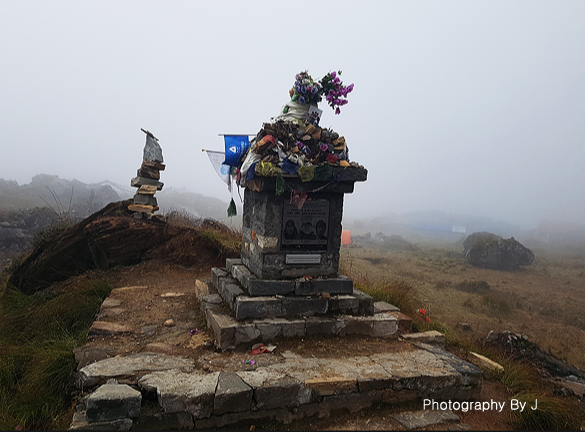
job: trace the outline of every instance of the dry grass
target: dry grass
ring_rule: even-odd
[[[461,254],[453,247],[420,247],[415,252],[394,252],[371,248],[343,248],[341,252],[341,267],[343,272],[362,284],[377,287],[391,286],[397,281],[409,286],[408,294],[416,300],[415,310],[423,306],[434,323],[440,323],[455,330],[458,323],[464,322],[471,325],[472,331],[454,330],[458,336],[472,339],[486,336],[492,330],[497,332],[506,330],[527,335],[529,339],[553,354],[580,368],[585,369],[585,306],[585,256],[582,252],[562,253],[557,251],[535,250],[536,258],[532,266],[522,268],[515,272],[508,272],[477,268],[466,264]]]

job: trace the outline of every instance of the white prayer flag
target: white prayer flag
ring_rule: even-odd
[[[231,184],[231,179],[230,175],[231,167],[228,165],[223,164],[225,157],[225,153],[217,151],[205,150],[206,151],[212,165],[218,175],[227,185],[230,192],[232,191]]]

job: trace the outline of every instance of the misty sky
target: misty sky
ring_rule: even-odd
[[[529,228],[544,220],[585,222],[585,1],[326,1],[304,2],[247,1],[0,1],[0,7],[0,178],[27,184],[35,174],[45,173],[89,183],[107,179],[127,185],[140,167],[145,138],[140,128],[149,129],[159,138],[167,168],[160,176],[165,185],[189,190],[229,201],[229,192],[213,170],[202,148],[224,150],[220,133],[255,134],[285,104],[296,73],[307,69],[316,80],[332,70],[342,70],[343,83],[356,85],[339,117],[323,102],[321,126],[330,127],[347,138],[351,158],[369,169],[368,182],[356,184],[354,194],[346,196],[345,215],[371,217],[387,213],[433,210],[500,219]]]

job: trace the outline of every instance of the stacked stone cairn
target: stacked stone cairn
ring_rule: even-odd
[[[143,153],[143,162],[135,177],[131,181],[131,186],[139,188],[133,198],[133,203],[128,206],[129,210],[134,212],[133,216],[138,219],[151,219],[155,212],[159,210],[157,200],[154,196],[157,190],[162,190],[164,183],[160,182],[160,171],[164,170],[162,150],[156,137],[149,131],[141,129],[146,135],[146,142]]]

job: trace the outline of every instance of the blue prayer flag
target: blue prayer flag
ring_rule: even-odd
[[[230,166],[239,166],[243,157],[246,153],[250,145],[248,136],[226,135],[224,136],[225,148],[225,160],[223,163]]]

